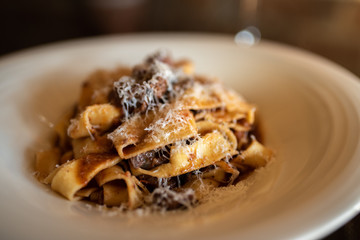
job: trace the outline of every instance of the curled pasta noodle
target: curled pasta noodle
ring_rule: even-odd
[[[73,119],[68,129],[68,135],[72,138],[76,139],[77,138],[92,136],[95,132],[108,130],[119,118],[121,115],[121,110],[120,110],[112,105],[108,104],[103,104],[99,105],[97,104],[88,107],[81,113],[77,119]]]
[[[76,192],[87,185],[92,178],[99,172],[118,163],[121,159],[117,155],[109,154],[90,154],[81,158],[70,161],[62,165],[57,171],[53,177],[51,183],[51,188],[64,196],[69,200],[73,200]]]
[[[130,172],[125,172],[121,167],[117,166],[112,166],[112,167],[105,169],[95,176],[95,180],[96,180],[99,186],[104,186],[104,204],[111,206],[116,205],[120,205],[127,202],[128,208],[133,209],[141,205],[144,196],[148,191],[136,177],[131,175]],[[117,180],[123,180],[124,184],[117,184],[113,182]],[[121,194],[114,194],[108,193],[112,191],[116,191]],[[108,184],[112,182],[114,184]],[[119,197],[113,197],[117,195]]]
[[[108,139],[106,135],[97,137],[94,138],[88,137],[73,139],[72,142],[73,154],[75,159],[80,158],[87,155],[91,153],[106,153],[111,151],[113,146],[111,140]]]
[[[79,100],[74,111],[68,113],[55,127],[57,140],[52,149],[38,152],[36,159],[36,167],[38,179],[69,200],[82,199],[109,207],[120,206],[126,209],[149,208],[156,211],[188,208],[201,203],[203,197],[214,189],[236,184],[257,169],[265,166],[273,157],[273,152],[257,140],[256,121],[256,106],[245,101],[245,99],[233,91],[226,89],[218,80],[194,74],[193,65],[189,60],[174,61],[168,53],[160,51],[150,56],[142,63],[135,66],[130,70],[122,67],[112,71],[100,70],[91,75],[83,85]]]
[[[170,162],[162,165],[151,170],[133,169],[132,171],[134,175],[144,174],[160,178],[166,178],[183,174],[211,165],[224,158],[228,155],[232,155],[235,154],[236,150],[232,148],[231,144],[227,141],[221,133],[214,131],[215,132],[208,133],[202,138],[191,145],[187,146],[172,146],[170,154]]]
[[[225,138],[226,138],[233,149],[235,150],[237,146],[237,140],[235,136],[231,130],[225,126],[220,124],[217,124],[213,122],[209,121],[201,121],[197,122],[197,125],[199,133],[204,135],[205,134],[209,132],[218,131],[223,134]]]
[[[119,155],[123,158],[127,159],[148,151],[173,143],[180,140],[195,136],[197,132],[195,121],[193,116],[189,110],[174,110],[170,108],[161,113],[157,112],[150,112],[145,116],[138,115],[121,125],[109,135],[110,139],[112,140]]]
[[[265,147],[255,139],[253,139],[253,140],[249,147],[239,155],[232,160],[232,163],[236,165],[243,165],[248,166],[255,169],[257,168],[264,167],[271,159],[273,155],[273,152],[269,149]]]
[[[194,110],[211,109],[215,109],[223,106],[223,104],[220,99],[215,90],[216,86],[207,83],[207,84],[203,85],[197,82],[195,82],[193,87],[189,89],[187,89],[185,93],[179,100],[180,104],[181,104],[185,107],[183,108],[188,108]]]
[[[36,162],[37,176],[40,181],[45,183],[49,183],[46,179],[51,172],[53,172],[60,160],[61,154],[61,150],[58,148],[54,148],[52,149],[38,152],[36,155]]]

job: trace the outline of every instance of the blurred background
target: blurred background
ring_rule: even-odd
[[[0,22],[1,26],[0,41],[0,55],[8,53],[21,49],[45,43],[69,39],[107,34],[124,33],[146,31],[165,31],[210,32],[234,34],[249,26],[254,26],[260,30],[262,39],[268,39],[293,45],[312,51],[336,62],[360,76],[360,0],[224,0],[102,0],[0,0]]]
[[[77,38],[113,34],[140,32],[166,32],[170,31],[222,33],[233,35],[251,26],[251,30],[263,39],[273,40],[302,48],[323,56],[341,65],[360,77],[360,0],[212,0],[0,0],[0,56],[26,48],[52,42]],[[360,217],[358,216],[343,227],[325,239],[360,239]]]

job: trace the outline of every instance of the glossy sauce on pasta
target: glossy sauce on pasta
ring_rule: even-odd
[[[256,106],[247,102],[237,93],[225,88],[219,80],[197,75],[193,72],[193,64],[187,60],[174,61],[169,53],[160,51],[148,57],[141,63],[131,68],[121,67],[112,71],[98,70],[87,78],[84,84],[74,113],[68,114],[54,127],[58,140],[52,149],[40,151],[36,157],[36,168],[38,179],[69,200],[79,200],[90,201],[110,207],[120,206],[124,209],[149,208],[156,211],[189,208],[201,204],[204,187],[209,189],[236,184],[255,169],[263,167],[272,159],[274,153],[259,142],[256,126],[255,116]]]

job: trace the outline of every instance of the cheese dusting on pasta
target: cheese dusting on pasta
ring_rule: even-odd
[[[187,209],[202,203],[205,192],[217,188],[225,188],[231,185],[235,185],[256,169],[263,167],[271,160],[273,153],[256,139],[255,106],[246,102],[240,95],[226,88],[217,80],[194,74],[192,64],[189,60],[174,61],[168,53],[162,51],[152,55],[131,69],[121,67],[113,71],[96,71],[83,84],[79,100],[73,112],[67,114],[54,128],[57,135],[57,141],[54,148],[38,152],[36,156],[36,169],[38,179],[69,200],[85,200],[109,207],[117,206],[129,210],[148,208],[155,210]]]

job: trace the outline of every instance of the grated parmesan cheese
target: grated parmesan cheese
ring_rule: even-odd
[[[219,81],[193,75],[187,62],[186,69],[178,62],[173,62],[166,51],[160,51],[149,57],[126,74],[122,71],[115,73],[100,72],[83,85],[83,90],[77,109],[77,116],[69,121],[64,129],[63,145],[56,147],[62,151],[61,161],[57,161],[53,172],[48,177],[50,185],[52,177],[57,176],[57,171],[65,164],[70,164],[69,154],[77,158],[81,154],[90,159],[85,165],[70,170],[73,177],[82,176],[85,172],[94,177],[87,187],[93,191],[90,195],[81,197],[98,203],[97,208],[101,212],[107,209],[104,205],[105,188],[109,190],[106,197],[118,203],[107,216],[112,216],[133,210],[132,214],[144,215],[153,212],[164,212],[175,209],[189,209],[200,203],[210,202],[213,197],[222,198],[221,194],[227,189],[231,192],[238,188],[230,186],[260,166],[251,162],[265,154],[267,161],[272,157],[272,152],[257,142],[259,151],[251,151],[251,157],[244,158],[250,145],[254,142],[253,131],[255,116],[255,107],[245,101],[242,97],[231,90],[226,89]],[[124,179],[132,180],[130,185],[114,180],[101,184],[97,182],[103,173],[109,179],[117,179],[105,168],[100,173],[95,171],[102,165],[101,157],[106,154],[117,158],[121,161],[110,167],[122,168]],[[98,119],[94,124],[82,126],[80,135],[69,134],[80,129],[82,114],[88,110],[87,121]],[[101,109],[103,104],[113,114],[106,115]],[[90,155],[95,151],[98,157],[92,164]],[[60,194],[67,196],[66,186],[59,190]],[[99,140],[104,138],[110,146],[101,145]],[[96,113],[92,108],[96,103],[100,110]],[[43,116],[39,116],[42,121],[49,124]],[[86,203],[86,209],[93,206]],[[103,122],[107,122],[106,127],[102,127]],[[89,142],[78,143],[84,139]],[[70,184],[64,178],[64,184]],[[45,174],[37,171],[37,175]]]

